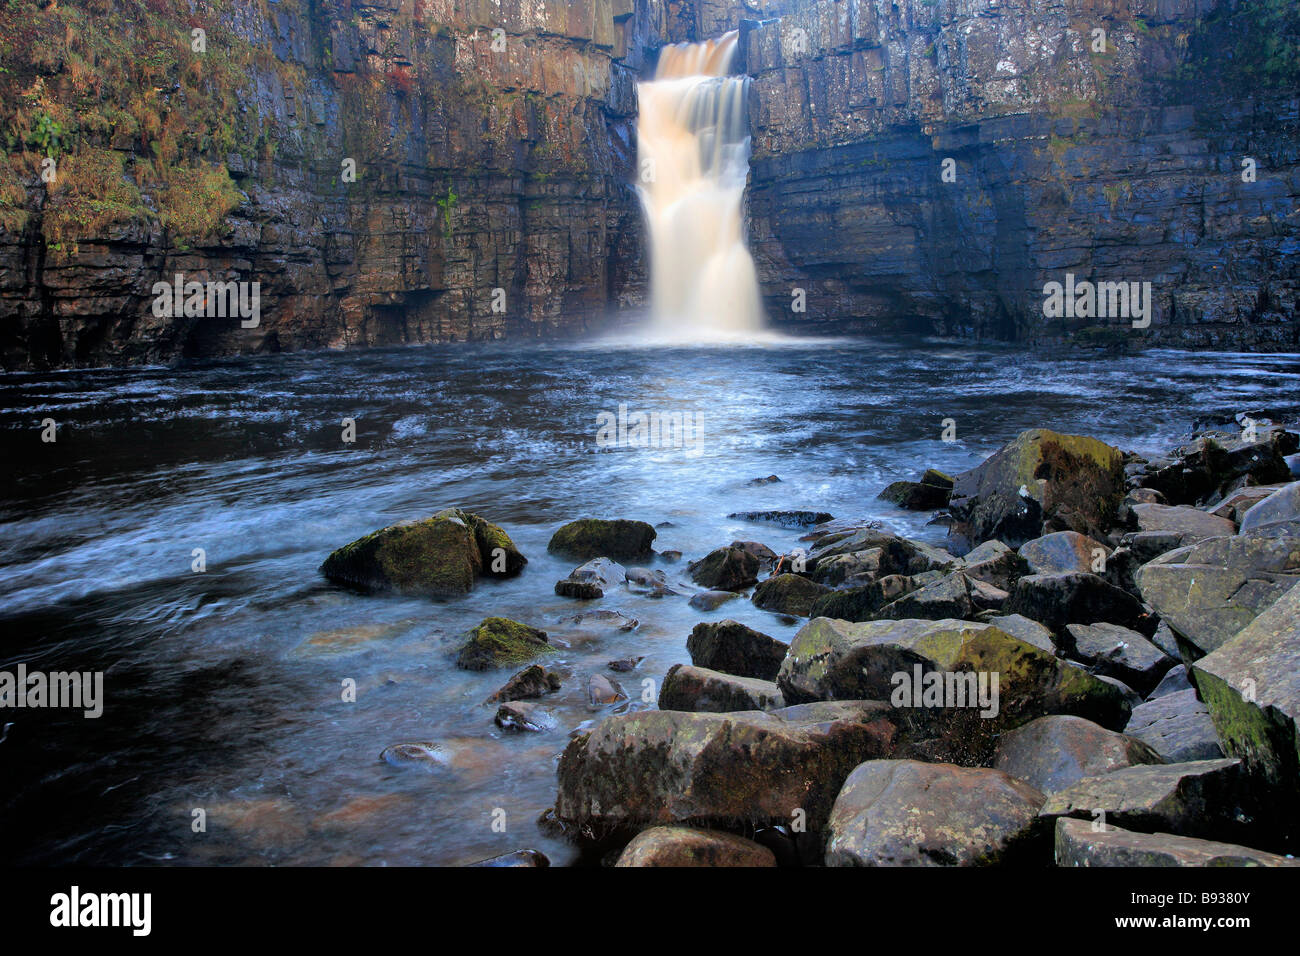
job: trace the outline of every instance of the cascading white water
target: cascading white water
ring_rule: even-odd
[[[750,148],[746,107],[749,77],[727,75],[739,36],[733,31],[707,43],[673,45],[662,49],[654,80],[638,84],[638,135],[640,190],[650,238],[652,316],[650,334],[677,342],[741,338],[762,328],[763,316],[755,267],[744,240],[743,201]]]

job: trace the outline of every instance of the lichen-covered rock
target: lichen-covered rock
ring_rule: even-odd
[[[771,850],[753,841],[725,832],[679,826],[650,827],[637,835],[623,851],[615,865],[619,867],[776,867],[776,858]]]
[[[1055,835],[1055,861],[1058,866],[1075,867],[1207,867],[1300,866],[1299,860],[1236,845],[1165,833],[1137,833],[1108,824],[1103,828],[1097,828],[1089,821],[1062,817],[1057,819]]]
[[[1023,615],[1041,623],[1060,635],[1069,624],[1113,623],[1147,633],[1154,629],[1155,624],[1137,598],[1091,573],[1075,572],[1064,574],[1042,574],[1028,575],[1019,579],[1002,608],[1003,613]]]
[[[955,518],[954,531],[976,541],[996,538],[1015,546],[1054,530],[1072,530],[1092,536],[1104,535],[1114,522],[1125,491],[1123,453],[1101,441],[1083,436],[1065,435],[1044,429],[1025,431],[976,468],[956,476],[950,508]]]
[[[1001,630],[1010,635],[1050,654],[1056,654],[1058,649],[1052,632],[1041,624],[1022,615],[1014,614],[984,614],[979,616],[979,620]]]
[[[774,682],[736,676],[692,665],[676,664],[670,668],[663,681],[658,700],[659,709],[692,712],[725,712],[780,709],[785,706],[780,690]]]
[[[1142,695],[1149,694],[1167,671],[1174,666],[1175,661],[1139,633],[1129,628],[1107,623],[1091,624],[1070,624],[1066,626],[1071,656],[1090,666],[1095,672],[1119,678]]]
[[[729,619],[718,622],[702,622],[694,627],[687,640],[687,649],[693,665],[742,677],[754,678],[765,681],[774,681],[788,649],[788,644]]]
[[[1198,699],[1195,689],[1188,688],[1157,697],[1134,707],[1125,733],[1146,743],[1166,762],[1172,763],[1221,758],[1225,755],[1207,706]]]
[[[1192,665],[1193,678],[1207,707],[1226,753],[1241,759],[1250,770],[1295,799],[1300,788],[1300,584],[1295,585],[1231,639]]]
[[[1209,539],[1168,553],[1141,567],[1134,576],[1143,599],[1189,645],[1190,657],[1209,653],[1222,646],[1300,581],[1300,528],[1284,523],[1260,527],[1229,537]]]
[[[1117,730],[1126,724],[1130,708],[1118,689],[1040,649],[985,624],[954,620],[940,621],[907,620],[854,623],[816,617],[797,633],[776,680],[788,702],[822,699],[893,700],[904,683],[915,683],[914,674],[936,672],[966,681],[967,699],[962,707],[955,697],[944,706],[914,706],[915,698],[904,700],[896,710],[896,720],[908,729],[908,738],[938,738],[950,749],[930,752],[950,754],[952,762],[980,764],[990,756],[998,734],[1040,716],[1056,713],[1075,714]],[[998,681],[995,713],[989,714],[971,698],[968,679],[982,674]]]
[[[541,654],[553,652],[545,632],[503,617],[488,617],[469,632],[469,638],[459,651],[456,664],[459,668],[474,671],[524,663]]]
[[[395,591],[402,594],[441,597],[457,596],[469,592],[484,568],[483,555],[472,527],[459,517],[445,514],[424,520],[392,525],[357,540],[331,553],[319,569],[330,581],[371,592]]]
[[[548,552],[567,557],[582,560],[604,556],[613,559],[644,559],[652,554],[652,544],[658,533],[647,522],[621,519],[613,520],[584,518],[565,524],[555,532],[548,544]]]
[[[895,731],[886,703],[855,701],[803,705],[775,711],[721,714],[648,711],[611,717],[571,740],[559,761],[556,818],[585,836],[599,838],[621,828],[677,823],[719,826],[789,824],[802,809],[809,832],[820,830],[843,781],[861,761],[890,755]]]
[[[785,573],[771,577],[760,583],[753,593],[752,601],[758,608],[799,616],[808,616],[815,601],[820,597],[828,593],[830,589],[798,574]]]
[[[1100,821],[1099,813],[1104,813],[1104,822],[1135,831],[1151,833],[1169,833],[1213,839],[1245,838],[1256,828],[1259,808],[1238,759],[1217,759],[1169,764],[1137,765],[1089,777],[1049,796],[1040,813],[1046,819],[1067,816]]]
[[[731,546],[714,550],[701,560],[688,564],[688,572],[695,583],[705,588],[727,591],[743,590],[757,583],[760,566],[759,558],[754,554],[740,547]]]
[[[1047,794],[1061,790],[1085,778],[1136,764],[1161,763],[1161,758],[1151,747],[1139,740],[1104,728],[1088,720],[1068,715],[1051,715],[1036,719],[1002,736],[998,743],[993,766]]]
[[[835,802],[828,824],[825,863],[829,866],[962,866],[1042,862],[1048,857],[1047,833],[1037,815],[1045,796],[1031,786],[995,769],[961,767],[908,760],[872,760],[857,767],[845,782]]]
[[[1032,574],[1098,573],[1111,553],[1111,549],[1092,538],[1074,531],[1063,531],[1052,533],[1030,540],[1020,546],[1019,554]]]

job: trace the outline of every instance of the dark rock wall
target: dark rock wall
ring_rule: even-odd
[[[795,0],[782,18],[744,24],[745,67],[755,78],[750,110],[755,141],[750,200],[751,235],[769,314],[783,325],[865,331],[898,329],[1036,341],[1072,335],[1080,341],[1110,344],[1141,338],[1181,345],[1286,349],[1300,342],[1296,297],[1300,268],[1296,63],[1293,31],[1281,56],[1264,63],[1263,38],[1297,26],[1297,14],[1280,0],[905,0]],[[1043,286],[1068,274],[1079,280],[1152,282],[1152,328],[1141,332],[1118,318],[1046,319]],[[1257,161],[1256,181],[1242,182],[1243,158]],[[1106,30],[1106,52],[1093,52],[1093,29]],[[944,159],[953,159],[954,182],[942,180]],[[792,311],[800,288],[807,311]]]

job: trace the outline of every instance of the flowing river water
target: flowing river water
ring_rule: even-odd
[[[655,563],[681,582],[687,561],[735,539],[759,540],[779,551],[796,546],[799,531],[727,518],[732,511],[805,508],[872,520],[941,544],[945,529],[874,498],[886,484],[933,466],[953,473],[972,466],[1025,427],[1091,434],[1139,453],[1163,450],[1199,420],[1294,401],[1300,356],[1156,352],[1120,357],[910,340],[704,348],[454,346],[247,358],[181,367],[0,375],[3,497],[0,501],[0,669],[103,671],[106,703],[98,720],[63,710],[0,709],[0,860],[29,864],[456,864],[531,845],[564,864],[575,852],[537,829],[536,817],[554,801],[555,761],[572,729],[620,708],[586,709],[584,678],[595,671],[619,678],[639,709],[643,678],[659,682],[671,664],[688,660],[684,641],[695,622],[733,617],[787,641],[798,625],[737,599],[710,613],[689,608],[686,595],[655,599],[626,592],[586,604],[555,597],[552,585],[574,565],[546,554],[546,542],[561,523],[584,516],[637,518],[660,526],[656,549],[684,551],[682,564]],[[427,516],[446,506],[462,506],[506,527],[530,562],[513,581],[481,581],[470,595],[446,602],[348,593],[325,583],[316,569],[330,550],[397,520]],[[467,673],[452,663],[465,630],[487,615],[507,615],[549,631],[564,686],[545,704],[558,718],[554,731],[536,734],[502,732],[482,701],[513,672]],[[697,414],[702,428],[696,448],[598,448],[599,414],[627,409]],[[378,760],[387,745],[436,740],[448,758],[440,764],[399,769]],[[616,608],[641,621],[630,633],[561,621],[589,607]],[[610,675],[606,661],[645,655],[636,672]],[[57,442],[41,442],[41,421],[58,422]],[[356,442],[342,442],[342,419],[356,419]],[[956,422],[957,441],[940,441],[943,418]],[[193,549],[205,549],[206,572],[192,571]],[[342,700],[343,680],[357,684],[356,703]],[[748,484],[773,473],[780,483]]]

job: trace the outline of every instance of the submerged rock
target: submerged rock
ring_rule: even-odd
[[[773,682],[789,648],[785,643],[728,618],[719,622],[703,622],[695,626],[687,640],[687,649],[693,665],[738,676]]]
[[[729,833],[679,826],[662,826],[645,829],[627,845],[615,865],[621,867],[775,867],[777,862],[772,851],[755,842]]]
[[[653,526],[645,522],[619,519],[611,520],[585,518],[565,524],[554,533],[548,545],[548,552],[581,560],[604,556],[618,560],[647,558],[652,554],[652,544],[657,534]]]
[[[502,704],[497,710],[494,721],[501,729],[525,732],[541,732],[552,729],[556,726],[554,717],[535,703],[524,701],[512,701]]]
[[[1072,530],[1092,536],[1104,535],[1112,525],[1125,492],[1124,460],[1121,451],[1093,438],[1062,434],[1044,429],[1033,429],[1022,433],[979,466],[955,477],[951,505],[955,532],[975,541],[997,538],[1015,547],[1052,530]]]
[[[600,557],[589,561],[571,571],[568,578],[556,583],[554,591],[558,596],[582,599],[593,599],[603,597],[605,592],[621,586],[627,580],[627,573],[623,567],[608,558]]]
[[[675,664],[669,670],[663,681],[658,700],[658,709],[666,711],[707,712],[724,712],[779,709],[785,706],[780,690],[774,682],[742,677],[691,665]]]
[[[380,760],[391,765],[401,767],[420,765],[428,766],[449,764],[450,757],[439,743],[425,741],[394,744],[384,749],[380,754]]]
[[[1132,765],[1160,763],[1162,758],[1147,744],[1132,737],[1109,730],[1082,718],[1066,715],[1048,715],[1034,720],[1002,736],[998,743],[993,766],[1047,794],[1062,790],[1082,779]]]
[[[819,831],[844,780],[855,766],[867,759],[889,755],[895,733],[887,705],[863,700],[788,707],[777,711],[722,714],[646,711],[611,717],[570,741],[559,761],[556,819],[596,839],[620,828],[675,823],[734,827],[743,823],[759,826],[789,824],[797,810],[803,810],[809,831]]]
[[[468,670],[483,670],[525,662],[540,654],[554,652],[548,642],[546,632],[503,617],[487,617],[470,632],[469,640],[459,651],[455,666]]]
[[[785,573],[769,578],[758,585],[752,597],[752,601],[757,607],[767,610],[801,616],[807,616],[817,598],[829,592],[830,589],[798,574]]]
[[[872,760],[857,767],[845,782],[830,813],[825,859],[827,866],[967,866],[1036,861],[1048,857],[1047,833],[1037,815],[1045,796],[1029,785],[995,769],[962,767],[907,760]]]
[[[512,676],[505,685],[488,698],[485,703],[499,703],[517,700],[536,699],[559,690],[561,686],[561,677],[554,672],[549,672],[539,665],[531,665]]]
[[[1300,861],[1238,845],[1199,839],[1166,833],[1137,833],[1111,825],[1098,829],[1091,822],[1063,817],[1057,820],[1055,835],[1055,861],[1058,866],[1083,867],[1233,867],[1256,866],[1299,866]]]
[[[531,849],[523,849],[466,865],[470,867],[550,867],[549,858],[539,851]]]
[[[833,520],[833,516],[825,512],[803,511],[746,511],[727,514],[727,518],[755,522],[775,523],[783,527],[795,529],[806,528]]]
[[[633,670],[645,659],[644,654],[640,656],[625,658],[609,662],[606,666],[611,670],[617,672],[629,672]]]

